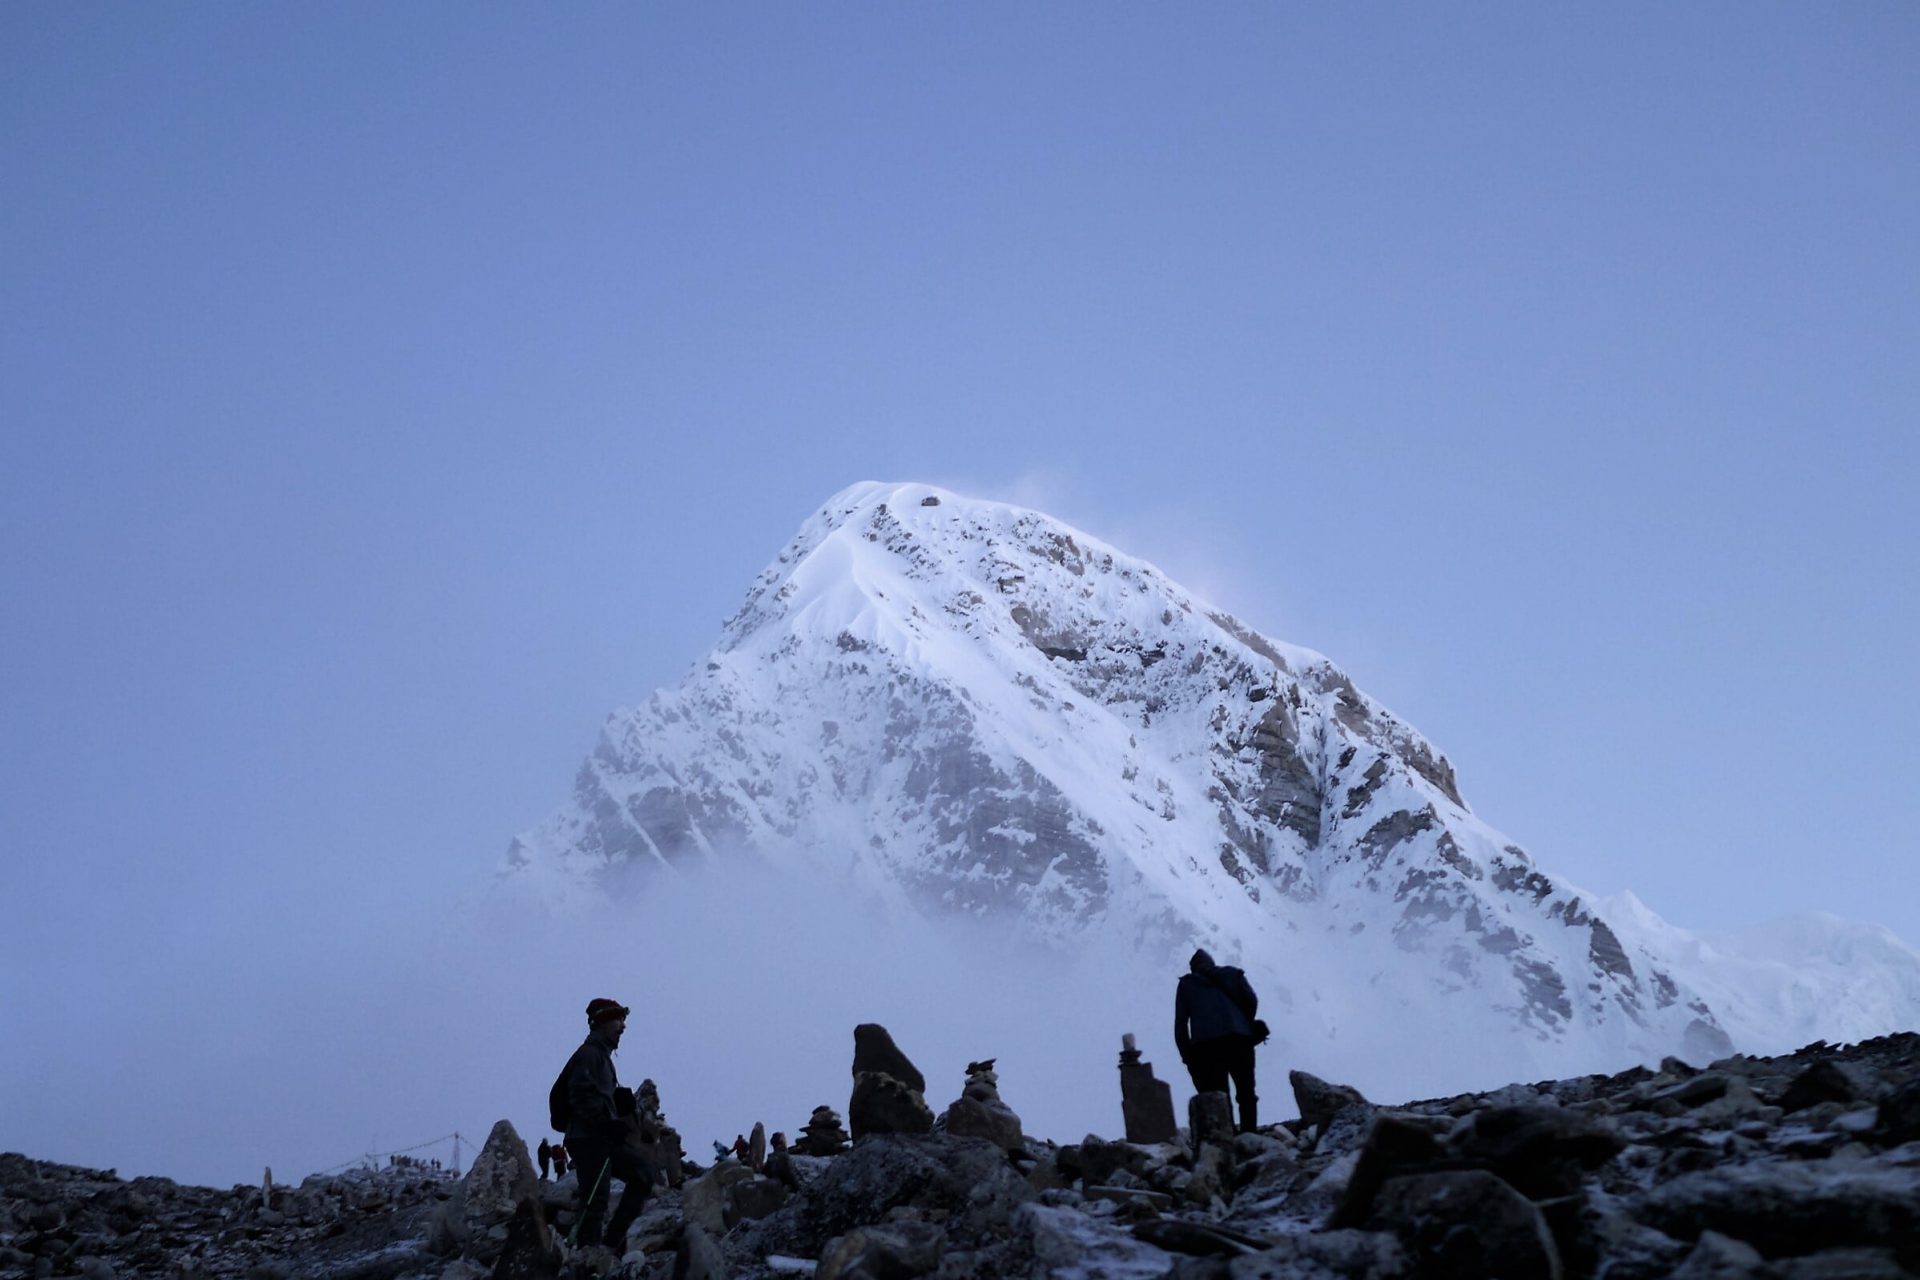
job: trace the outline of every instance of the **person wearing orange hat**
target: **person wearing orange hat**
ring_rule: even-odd
[[[653,1173],[626,1145],[628,1121],[621,1108],[622,1094],[630,1101],[632,1095],[619,1087],[612,1056],[624,1033],[630,1010],[612,999],[591,1000],[586,1009],[590,1032],[565,1066],[550,1095],[551,1121],[565,1133],[565,1142],[578,1178],[578,1208],[572,1240],[606,1245],[618,1252],[623,1251],[626,1234],[651,1192]],[[602,1239],[600,1227],[614,1178],[626,1185]]]

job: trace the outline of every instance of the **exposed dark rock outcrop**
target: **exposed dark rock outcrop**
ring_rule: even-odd
[[[878,1024],[861,1024],[854,1029],[855,1050],[852,1068],[854,1083],[847,1114],[854,1141],[875,1134],[925,1134],[932,1130],[935,1117],[924,1099],[925,1077],[896,1045],[887,1030]]]
[[[794,1274],[836,1280],[1124,1275],[1175,1280],[1404,1280],[1492,1275],[1580,1280],[1899,1280],[1920,1274],[1920,1035],[1908,1033],[1841,1048],[1820,1043],[1778,1058],[1729,1057],[1696,1067],[1683,1062],[1380,1107],[1339,1084],[1297,1077],[1304,1117],[1255,1133],[1140,1145],[1091,1136],[1070,1145],[939,1134],[874,1133],[833,1157],[777,1150],[781,1179],[729,1158],[677,1188],[662,1186],[628,1236],[625,1256],[567,1245],[575,1183],[524,1177],[525,1148],[503,1123],[464,1180],[416,1167],[311,1178],[297,1188],[208,1190],[0,1155],[0,1274],[39,1277],[197,1276],[213,1280],[478,1280],[482,1279],[765,1280]],[[972,1063],[968,1091],[977,1095],[992,1063]]]

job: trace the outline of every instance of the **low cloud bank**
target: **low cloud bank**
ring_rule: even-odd
[[[0,1143],[45,1158],[219,1185],[257,1181],[267,1165],[281,1181],[458,1131],[475,1144],[504,1116],[531,1142],[544,1133],[546,1088],[583,1033],[586,1001],[608,995],[634,1008],[617,1064],[624,1083],[655,1079],[668,1116],[697,1160],[756,1122],[794,1134],[818,1103],[846,1110],[854,1024],[880,1021],[927,1076],[936,1112],[958,1095],[968,1060],[997,1057],[1003,1095],[1033,1134],[1061,1141],[1122,1132],[1116,1065],[1121,1033],[1133,1031],[1183,1111],[1190,1089],[1171,1042],[1173,986],[1186,958],[1148,955],[1097,937],[1071,957],[1041,950],[986,922],[899,920],[840,885],[727,860],[723,874],[660,875],[640,898],[562,919],[499,896],[449,917],[434,906],[331,911],[354,923],[328,927],[329,907],[227,926],[184,953],[102,942],[115,977],[77,1018],[70,994],[23,1002],[22,1030],[0,1063],[6,1094],[33,1104],[7,1117]],[[1535,1064],[1464,1011],[1394,996],[1352,955],[1305,949],[1250,965],[1276,1039],[1260,1052],[1264,1117],[1293,1115],[1285,1071],[1295,1066],[1353,1083],[1384,1101],[1528,1079]],[[419,1154],[450,1158],[445,1144]]]

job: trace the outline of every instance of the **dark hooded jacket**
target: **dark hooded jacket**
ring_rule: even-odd
[[[1213,1040],[1230,1036],[1253,1037],[1253,1018],[1257,1012],[1258,999],[1241,969],[1231,966],[1217,966],[1203,949],[1195,953],[1190,972],[1179,979],[1176,996],[1175,1027],[1176,1046],[1184,1060],[1191,1042]]]
[[[597,1029],[591,1032],[569,1060],[563,1072],[569,1108],[567,1133],[570,1144],[581,1136],[605,1139],[616,1135],[619,1123],[615,1100],[618,1082],[612,1058],[612,1045]]]

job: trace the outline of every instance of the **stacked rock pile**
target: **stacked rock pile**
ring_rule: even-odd
[[[961,1095],[942,1114],[934,1124],[937,1131],[952,1135],[985,1138],[1013,1154],[1024,1152],[1025,1142],[1020,1117],[1000,1098],[994,1058],[968,1064]]]
[[[636,1114],[633,1126],[634,1137],[630,1144],[645,1163],[658,1172],[668,1186],[679,1186],[684,1177],[686,1159],[680,1133],[665,1121],[657,1086],[652,1079],[644,1079],[636,1093]]]
[[[844,1128],[840,1115],[828,1105],[822,1104],[814,1109],[808,1122],[802,1129],[805,1144],[804,1154],[816,1156],[837,1156],[846,1149],[851,1140]]]

